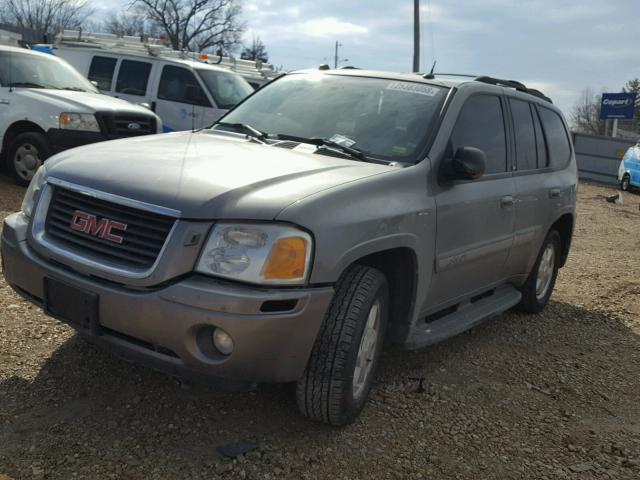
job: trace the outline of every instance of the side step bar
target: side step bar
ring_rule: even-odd
[[[494,293],[473,303],[464,303],[459,305],[456,311],[430,323],[418,323],[412,330],[403,347],[408,350],[419,348],[437,343],[463,332],[475,326],[489,318],[502,313],[516,305],[520,302],[522,296],[520,291],[512,286],[508,285],[497,288]]]

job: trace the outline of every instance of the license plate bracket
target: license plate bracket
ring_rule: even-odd
[[[71,325],[77,329],[86,331],[96,335],[100,335],[100,328],[98,311],[99,300],[99,296],[92,292],[87,291],[52,278],[46,277],[44,280],[44,311],[49,315]]]

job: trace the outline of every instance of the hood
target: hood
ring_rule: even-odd
[[[47,162],[48,175],[59,179],[101,191],[180,211],[183,218],[196,219],[241,219],[272,220],[284,208],[301,199],[325,189],[370,176],[395,170],[399,167],[374,164],[316,154],[312,150],[303,152],[251,142],[237,135],[227,135],[204,131],[198,133],[184,132],[113,141],[90,145],[58,154]]]
[[[49,89],[15,89],[23,96],[37,101],[46,102],[59,108],[62,113],[64,111],[94,113],[95,111],[114,112],[124,112],[150,115],[154,115],[151,111],[144,107],[130,103],[124,100],[97,93]]]

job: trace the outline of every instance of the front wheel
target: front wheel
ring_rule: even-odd
[[[51,150],[47,139],[43,134],[36,132],[27,132],[18,135],[9,146],[7,160],[9,170],[17,184],[25,186],[28,185],[38,169],[51,154]]]
[[[527,280],[522,289],[522,299],[518,307],[521,310],[530,313],[538,313],[544,309],[548,302],[554,288],[560,263],[561,245],[561,239],[559,233],[555,230],[551,230],[547,236],[543,244],[533,268]]]
[[[317,337],[304,375],[297,383],[296,395],[299,409],[307,417],[336,426],[348,424],[358,416],[366,403],[382,348],[388,313],[388,288],[386,278],[378,269],[357,265],[349,268],[337,283],[335,293]]]
[[[625,174],[621,182],[620,187],[622,191],[629,191],[631,188],[630,179],[629,175],[627,175]]]

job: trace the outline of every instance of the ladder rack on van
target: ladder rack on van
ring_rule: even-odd
[[[107,33],[84,32],[80,30],[64,30],[56,38],[56,46],[60,46],[80,48],[93,48],[109,50],[109,52],[143,56],[151,56],[161,58],[197,61],[211,65],[219,66],[237,73],[245,77],[252,77],[256,79],[271,80],[279,74],[271,64],[258,61],[245,60],[209,54],[174,50],[165,46],[164,42],[161,38],[130,36],[123,36]]]

